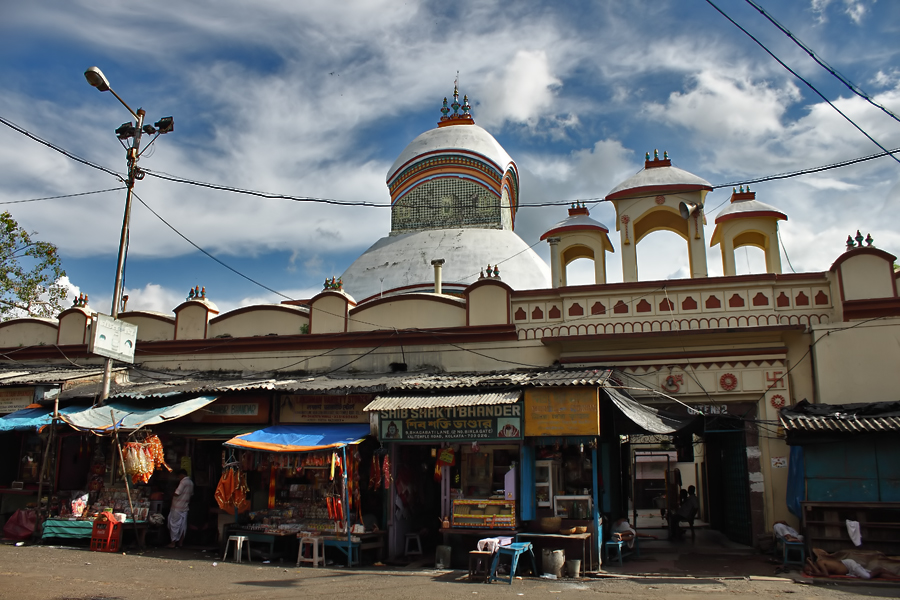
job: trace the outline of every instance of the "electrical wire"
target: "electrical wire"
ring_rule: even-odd
[[[821,98],[849,123],[884,152],[889,153],[892,159],[900,164],[900,159],[895,156],[848,116],[839,109],[813,85],[791,68],[779,58],[761,42],[744,28],[729,16],[711,0],[706,0],[706,2],[749,37],[784,68],[802,82]]]
[[[26,203],[50,200],[76,197],[123,190],[128,189],[124,186],[86,192],[68,194],[48,197],[34,198],[30,199],[9,201],[0,202],[0,205]]]
[[[123,183],[126,183],[126,177],[112,170],[87,160],[52,143],[45,140],[4,118],[0,116],[0,123],[1,123],[39,143],[48,147],[68,157],[69,158],[85,165],[104,172],[118,179]]]
[[[175,233],[196,249],[222,266],[250,282],[272,293],[289,300],[295,299],[269,287],[244,274],[227,264],[204,249],[195,243],[179,231],[153,209],[141,198],[136,193],[132,192],[142,205]]]
[[[884,106],[876,102],[865,92],[855,84],[845,77],[834,68],[822,59],[796,36],[753,0],[744,0],[749,4],[786,35],[797,45],[801,48],[818,64],[836,78],[855,94],[864,99],[873,106],[879,109],[896,121],[900,122],[900,118],[890,110]]]

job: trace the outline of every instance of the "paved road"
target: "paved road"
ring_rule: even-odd
[[[830,587],[803,585],[787,579],[650,578],[567,580],[552,581],[528,578],[514,581],[512,585],[497,583],[489,585],[467,582],[465,573],[460,571],[404,570],[351,570],[344,568],[295,568],[293,564],[233,564],[198,550],[152,550],[143,555],[95,553],[83,548],[0,545],[0,598],[23,600],[58,600],[233,599],[237,600],[334,599],[400,600],[429,598],[481,600],[497,598],[582,599],[587,600],[624,597],[630,600],[705,598],[703,600],[816,599],[820,600],[900,596],[899,587],[850,586]]]

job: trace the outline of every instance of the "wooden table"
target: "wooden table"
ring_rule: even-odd
[[[258,530],[234,528],[230,528],[226,530],[225,540],[229,535],[239,535],[247,537],[248,542],[268,544],[269,548],[268,557],[275,555],[275,545],[277,540],[282,539],[291,539],[296,538],[296,531],[289,532]]]
[[[343,555],[349,559],[351,566],[361,564],[360,552],[364,550],[374,549],[378,550],[378,559],[382,561],[383,557],[384,541],[386,536],[386,532],[381,531],[377,532],[371,532],[351,534],[349,541],[346,534],[323,536],[325,546],[337,548]]]
[[[581,557],[582,563],[582,572],[587,572],[593,569],[593,550],[585,551],[588,546],[587,541],[591,538],[592,534],[588,532],[580,534],[571,534],[569,535],[557,533],[553,534],[547,533],[539,533],[521,532],[516,534],[516,542],[520,541],[520,538],[524,538],[535,539],[539,541],[544,539],[551,540],[582,540],[582,553]],[[585,567],[585,560],[586,556],[589,560]]]

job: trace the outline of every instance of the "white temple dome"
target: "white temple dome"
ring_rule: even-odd
[[[359,302],[379,297],[404,293],[433,291],[434,269],[430,262],[435,259],[444,259],[442,274],[443,293],[459,293],[479,278],[479,274],[490,265],[499,263],[500,279],[515,289],[529,289],[546,288],[550,286],[550,268],[516,233],[507,230],[466,228],[428,230],[385,237],[379,240],[357,259],[341,276],[344,289]]]

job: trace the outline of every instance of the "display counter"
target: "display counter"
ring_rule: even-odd
[[[514,529],[516,525],[515,500],[493,499],[452,499],[452,515],[451,528],[504,529]]]
[[[62,519],[48,519],[43,522],[41,540],[56,538],[63,539],[91,539],[94,524],[94,520]],[[139,521],[135,523],[130,519],[125,522],[123,529],[123,535],[129,532],[134,532],[140,546],[144,547],[147,530],[150,524],[146,521]]]

